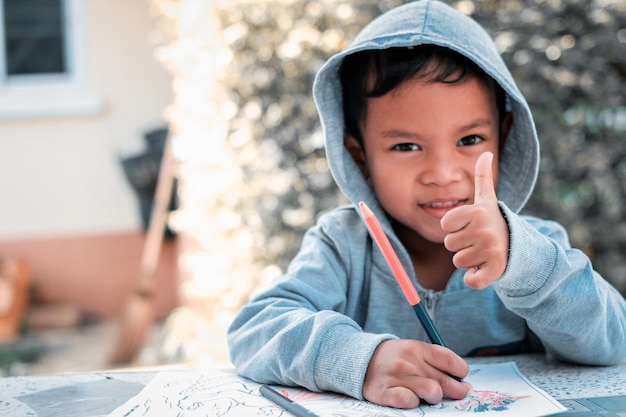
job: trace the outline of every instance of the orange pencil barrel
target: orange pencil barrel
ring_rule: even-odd
[[[385,259],[390,267],[400,286],[405,296],[413,307],[421,301],[407,274],[391,245],[379,222],[367,205],[362,200],[359,205],[364,217],[365,223],[373,238],[381,250]]]

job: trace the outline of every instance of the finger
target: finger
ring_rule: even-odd
[[[485,268],[477,267],[470,267],[466,272],[464,276],[464,281],[468,287],[476,289],[483,289],[487,287],[492,281],[491,275]]]
[[[427,377],[421,377],[417,376],[408,381],[407,387],[411,389],[416,396],[422,399],[429,404],[436,404],[442,401],[444,394],[443,388],[438,380]]]
[[[460,382],[449,376],[445,374],[440,381],[440,385],[442,388],[443,393],[445,397],[453,399],[461,399],[467,396],[467,395],[473,387],[469,382],[463,381]]]
[[[478,201],[487,199],[492,200],[496,200],[496,195],[493,177],[492,164],[494,156],[492,152],[485,152],[480,155],[475,164],[475,190],[474,203],[477,203]]]
[[[476,262],[475,253],[467,254],[461,251],[475,245],[475,238],[467,233],[457,233],[469,225],[469,222],[463,223],[461,228],[461,223],[458,223],[459,227],[456,229],[452,229],[450,225],[454,225],[454,223],[450,222],[446,224],[447,230],[442,226],[442,229],[448,233],[444,238],[444,247],[451,252],[455,252],[454,260],[457,267],[465,267],[470,264],[458,264],[457,262],[461,261],[466,258],[472,262]]]
[[[382,396],[378,402],[380,405],[402,409],[410,409],[418,407],[420,403],[420,396],[410,389],[402,386],[393,386],[395,387],[390,387],[383,391]]]
[[[420,397],[424,399],[428,404],[437,404],[443,400],[444,394],[443,389],[440,384],[433,380],[427,379],[428,385],[419,393]]]
[[[443,373],[455,375],[456,377],[465,378],[469,373],[469,364],[461,357],[453,351],[446,347],[438,345],[431,344],[425,354],[425,359],[429,365]]]

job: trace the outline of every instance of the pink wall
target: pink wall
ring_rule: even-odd
[[[70,303],[82,311],[106,319],[118,317],[124,310],[126,301],[131,294],[138,276],[144,235],[141,233],[118,234],[37,240],[0,241],[0,254],[14,256],[27,262],[31,272],[31,285],[36,299],[44,302],[57,303]],[[155,318],[164,318],[178,305],[177,288],[178,277],[177,266],[178,244],[177,239],[164,241],[158,267],[154,276],[156,286],[155,295]]]

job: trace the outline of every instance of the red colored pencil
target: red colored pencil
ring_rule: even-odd
[[[426,309],[425,309],[415,288],[411,282],[396,253],[393,249],[378,220],[373,213],[362,200],[359,204],[363,217],[365,223],[373,239],[377,244],[409,303],[414,309],[431,342],[445,347],[445,345]],[[450,376],[461,383],[462,379],[453,375]]]

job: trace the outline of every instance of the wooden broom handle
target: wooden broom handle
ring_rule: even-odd
[[[167,214],[171,200],[174,181],[173,169],[172,140],[172,133],[168,133],[165,141],[163,154],[158,175],[153,206],[151,212],[148,228],[144,242],[143,250],[140,265],[140,272],[139,291],[142,292],[150,293],[152,285],[152,276],[157,266],[158,260],[166,226],[166,220]]]

